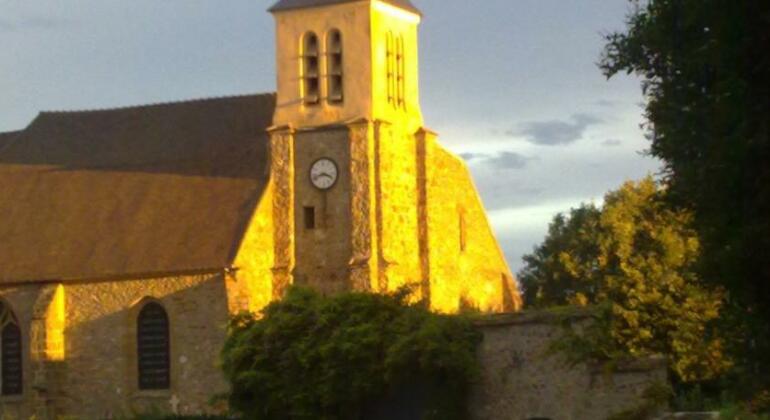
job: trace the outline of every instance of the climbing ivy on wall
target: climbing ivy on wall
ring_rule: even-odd
[[[250,419],[357,419],[404,387],[420,384],[429,388],[422,413],[425,418],[446,419],[466,418],[466,390],[479,371],[475,353],[482,336],[466,317],[431,313],[424,304],[411,302],[408,288],[389,295],[349,293],[326,298],[312,290],[296,287],[289,290],[285,298],[269,305],[259,314],[240,314],[230,321],[228,338],[222,353],[224,372],[232,387],[228,397],[231,408]]]

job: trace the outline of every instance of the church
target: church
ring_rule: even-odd
[[[63,415],[86,419],[117,418],[156,409],[178,413],[212,413],[211,396],[228,390],[217,363],[229,317],[243,310],[258,311],[293,285],[309,286],[328,294],[347,291],[385,293],[410,284],[434,311],[450,313],[469,307],[488,312],[516,311],[522,306],[517,286],[492,231],[465,163],[438,143],[436,134],[424,126],[419,103],[418,76],[418,26],[423,15],[409,0],[281,0],[269,9],[276,21],[277,92],[107,109],[41,113],[23,130],[0,134],[0,419],[53,419]]]

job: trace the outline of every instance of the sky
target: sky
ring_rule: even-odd
[[[659,172],[660,163],[643,153],[649,147],[643,131],[643,99],[638,78],[622,75],[607,81],[596,65],[604,43],[601,35],[621,29],[630,6],[627,0],[412,0],[425,14],[420,28],[421,103],[426,126],[439,133],[441,143],[467,160],[494,229],[513,271],[522,268],[521,257],[542,241],[553,216],[585,202],[601,203],[604,194],[625,182]],[[0,0],[0,132],[24,128],[40,110],[94,109],[206,97],[275,91],[274,22],[266,10],[273,2],[265,0]]]

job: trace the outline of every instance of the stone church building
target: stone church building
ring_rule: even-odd
[[[281,0],[270,9],[276,20],[277,92],[100,110],[40,113],[24,130],[0,134],[0,419],[53,418],[66,415],[87,419],[114,418],[156,408],[180,413],[211,412],[210,396],[228,390],[217,365],[229,316],[242,310],[258,311],[293,284],[310,286],[329,294],[346,290],[387,292],[412,283],[436,311],[453,312],[465,304],[488,312],[516,311],[521,305],[517,287],[492,232],[465,164],[438,144],[435,133],[424,127],[418,96],[418,26],[422,14],[407,0]]]

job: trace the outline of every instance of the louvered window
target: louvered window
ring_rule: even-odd
[[[327,37],[327,89],[328,101],[331,103],[341,103],[344,98],[343,75],[343,49],[342,36],[339,30],[335,30],[330,31]]]
[[[3,395],[17,395],[22,394],[23,387],[22,342],[22,334],[16,318],[8,306],[0,302],[0,393]]]
[[[169,389],[170,385],[170,358],[169,321],[166,312],[162,306],[153,302],[145,305],[139,313],[137,329],[138,357],[139,389],[148,390]]]
[[[319,90],[320,88],[319,80],[320,76],[319,71],[319,45],[318,38],[315,33],[310,32],[304,35],[301,55],[302,61],[302,90],[301,95],[306,105],[313,105],[318,103],[320,98]]]

